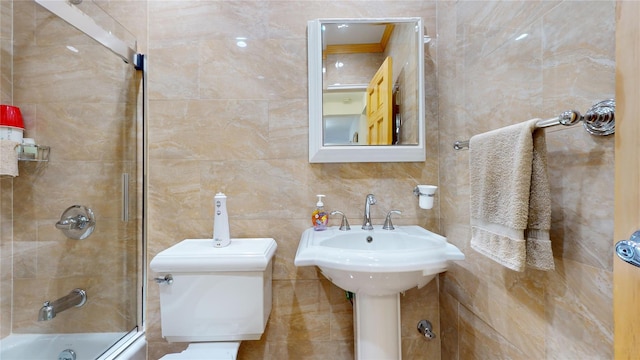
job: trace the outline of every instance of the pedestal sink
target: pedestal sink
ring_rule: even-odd
[[[355,358],[364,360],[389,359],[401,359],[400,332],[400,308],[399,293],[414,287],[422,287],[432,280],[438,273],[446,271],[448,260],[464,260],[464,254],[455,246],[447,242],[445,237],[431,232],[419,226],[399,226],[392,230],[383,230],[381,226],[374,226],[374,230],[357,230],[342,231],[335,227],[331,227],[324,231],[314,231],[312,227],[303,232],[295,258],[295,266],[318,266],[326,278],[341,288],[355,293],[354,317],[355,339]]]

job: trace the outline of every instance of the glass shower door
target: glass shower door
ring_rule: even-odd
[[[116,341],[142,324],[143,224],[142,217],[143,195],[143,73],[113,52],[36,3],[29,1],[13,1],[12,104],[20,107],[26,122],[25,137],[33,138],[36,144],[50,146],[49,161],[19,162],[20,175],[13,180],[13,207],[12,242],[13,248],[11,333],[42,333],[69,334],[100,333]],[[82,240],[67,238],[55,225],[63,211],[71,205],[83,205],[95,212],[96,228],[90,236]],[[86,0],[73,8],[89,16],[95,24],[107,30],[135,49],[135,39],[111,17],[90,0]],[[45,300],[54,301],[76,288],[86,290],[87,300],[84,306],[63,311],[48,321],[37,321],[38,311]]]

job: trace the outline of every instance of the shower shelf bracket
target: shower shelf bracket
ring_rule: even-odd
[[[37,162],[48,162],[50,153],[50,147],[46,146],[31,144],[22,144],[18,146],[18,161]]]

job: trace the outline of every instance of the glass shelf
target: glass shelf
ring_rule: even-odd
[[[41,162],[46,162],[49,160],[50,148],[49,146],[45,146],[32,144],[22,144],[18,146],[18,161]]]

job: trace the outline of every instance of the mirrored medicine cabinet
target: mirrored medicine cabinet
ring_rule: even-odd
[[[316,19],[308,22],[309,127],[309,163],[360,162],[417,162],[425,160],[424,95],[424,41],[422,18],[381,18],[377,19]]]

